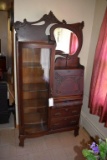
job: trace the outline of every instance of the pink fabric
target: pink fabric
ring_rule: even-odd
[[[93,70],[90,89],[89,105],[90,109],[90,113],[100,116],[100,122],[104,122],[106,127],[107,127],[107,7],[106,10],[103,21],[101,27],[98,42],[97,44],[95,56]]]
[[[70,52],[69,50],[71,56],[72,55],[76,52],[78,46],[78,42],[77,37],[74,33],[71,33],[70,40]]]

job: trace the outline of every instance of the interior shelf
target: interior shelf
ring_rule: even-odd
[[[36,124],[30,125],[32,124],[28,125],[25,125],[25,133],[29,135],[30,133],[30,135],[33,134],[40,132],[47,131],[48,127],[47,129],[47,123],[44,123],[40,124]]]
[[[28,84],[23,84],[23,89],[24,93],[26,91],[48,91],[48,84],[46,83],[26,83]]]
[[[28,108],[32,106],[39,108],[37,107],[43,108],[46,104],[47,106],[48,102],[46,98],[45,98],[41,100],[41,98],[39,99],[29,99],[23,100],[23,106],[26,108]]]
[[[45,113],[42,112],[38,113],[40,112],[36,113],[38,112],[32,112],[34,113],[30,113],[24,114],[24,123],[25,125],[30,124],[39,124],[46,123],[47,119],[47,115],[45,111]]]
[[[48,92],[46,91],[34,91],[28,92],[30,91],[26,92],[23,92],[22,95],[23,100],[27,99],[25,100],[30,99],[36,99],[37,101],[38,97],[40,99],[41,98],[42,99],[43,98],[44,99],[48,97]]]
[[[33,62],[25,61],[27,62],[23,62],[23,67],[27,67],[40,68],[41,67],[40,63]]]
[[[44,114],[47,110],[46,109],[47,106],[40,106],[42,107],[38,106],[40,107],[30,106],[32,107],[23,107],[24,109],[24,113],[30,113],[37,112],[41,113],[39,112],[44,112]]]

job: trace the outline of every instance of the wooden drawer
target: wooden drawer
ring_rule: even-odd
[[[55,118],[51,119],[51,129],[56,129],[63,128],[67,127],[74,126],[78,125],[79,121],[79,116],[72,116],[74,117],[69,117],[59,118]]]
[[[52,118],[57,117],[55,118],[59,117],[63,117],[66,116],[64,117],[68,116],[79,115],[81,110],[81,106],[68,106],[70,107],[58,108],[54,108],[56,109],[52,108],[51,111],[51,117],[54,117]]]

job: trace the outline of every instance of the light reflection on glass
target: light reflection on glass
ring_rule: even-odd
[[[63,28],[57,28],[54,30],[54,34],[56,42],[56,50],[60,50],[64,52],[66,54],[68,54],[72,55],[77,51],[78,45],[78,39],[76,35],[77,34],[75,34],[71,31],[67,29]]]

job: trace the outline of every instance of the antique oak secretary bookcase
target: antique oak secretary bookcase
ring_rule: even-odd
[[[82,37],[82,31],[84,24],[83,22],[79,23],[72,24],[68,24],[63,20],[62,22],[57,19],[51,11],[48,15],[46,14],[39,20],[35,22],[28,22],[26,19],[22,22],[17,21],[14,25],[16,32],[16,47],[17,81],[18,104],[19,126],[19,145],[24,146],[24,138],[30,138],[52,133],[70,130],[74,130],[74,136],[78,135],[79,129],[79,121],[83,98],[83,86],[84,72],[84,68],[79,62],[78,54],[79,54],[81,49],[83,40]]]

